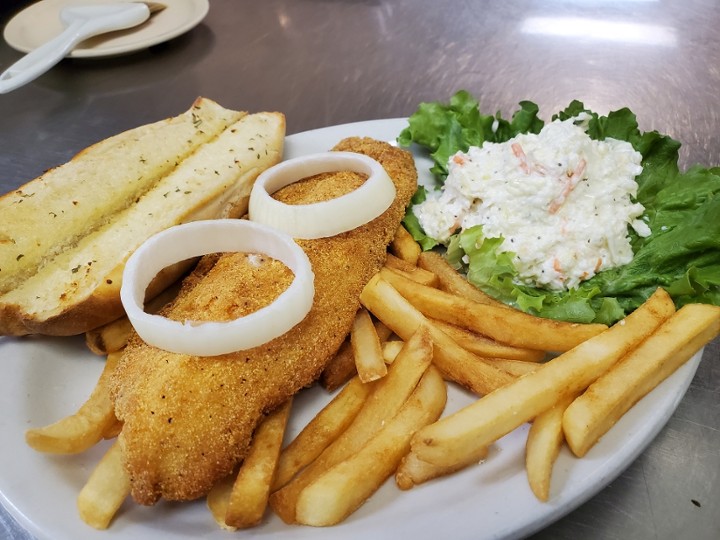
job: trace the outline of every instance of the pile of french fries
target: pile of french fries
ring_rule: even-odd
[[[269,506],[284,522],[324,527],[344,521],[393,475],[401,491],[481,462],[495,440],[531,421],[526,444],[526,467],[529,486],[538,499],[548,501],[553,466],[563,443],[578,457],[582,457],[628,410],[720,332],[720,307],[700,304],[686,305],[677,311],[667,292],[659,288],[646,303],[616,325],[576,324],[539,318],[499,303],[471,285],[434,252],[423,252],[402,226],[390,247],[386,265],[367,285],[349,337],[322,374],[319,385],[336,394],[302,430],[283,447],[292,400],[266,417],[255,432],[249,454],[232,475],[217,484],[207,496],[207,504],[218,525],[232,531],[262,524]],[[27,431],[27,443],[37,451],[66,454],[84,451],[101,440],[115,438],[122,428],[115,417],[107,383],[130,331],[127,321],[121,320],[87,334],[87,343],[94,352],[107,355],[107,364],[91,396],[76,413],[52,425]],[[119,447],[115,442],[90,476],[77,500],[81,519],[99,529],[107,528],[131,489]],[[477,395],[477,401],[451,414],[445,414],[448,384],[457,384]]]

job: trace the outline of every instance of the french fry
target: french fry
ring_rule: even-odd
[[[417,263],[419,267],[435,274],[438,278],[439,284],[439,288],[444,291],[457,295],[482,304],[494,305],[499,307],[508,308],[505,304],[482,291],[470,283],[443,258],[439,253],[431,251],[421,252]]]
[[[102,372],[95,387],[88,398],[80,407],[77,412],[47,426],[26,430],[25,438],[28,445],[37,451],[58,454],[71,454],[83,452],[104,438],[113,428],[117,422],[114,411],[114,407],[110,395],[109,380],[122,353],[118,352],[108,355]]]
[[[234,531],[238,528],[226,524],[225,519],[231,495],[237,474],[237,471],[216,483],[209,492],[206,498],[206,504],[212,515],[216,523],[224,530]]]
[[[527,477],[531,489],[538,499],[545,502],[549,499],[549,495],[552,470],[564,440],[562,425],[563,414],[575,396],[567,396],[546,411],[540,414],[534,419],[529,431],[526,443],[526,453],[525,457]]]
[[[638,401],[674,372],[698,350],[720,333],[720,307],[703,304],[691,304],[682,307],[644,342],[599,378],[566,409],[563,419],[563,427],[567,441],[574,454],[581,457]]]
[[[123,426],[123,422],[116,419],[113,423],[107,426],[106,427],[102,434],[102,438],[107,440],[108,439],[112,439],[117,437],[122,430]]]
[[[419,268],[417,265],[400,258],[389,252],[388,251],[385,263],[386,267],[404,271],[407,272],[412,272]]]
[[[406,343],[403,349],[391,366],[386,376],[372,383],[375,386],[350,426],[310,464],[306,467],[287,484],[270,496],[270,505],[285,523],[295,523],[297,503],[300,493],[317,478],[332,467],[356,453],[380,428],[396,414],[413,391],[423,374],[431,363],[433,346],[429,333],[426,328],[420,328]]]
[[[543,364],[503,358],[481,357],[482,361],[508,373],[516,377],[521,377],[527,374],[535,371],[540,368]]]
[[[409,448],[410,439],[415,431],[437,419],[443,411],[447,396],[447,389],[439,372],[432,365],[422,377],[416,388],[395,416],[391,419],[357,452],[328,470],[303,489],[297,500],[296,519],[299,523],[316,526],[327,526],[339,523],[364,503],[391,475]]]
[[[408,279],[421,284],[432,287],[436,287],[438,283],[438,279],[436,275],[426,271],[418,267],[411,271],[407,271],[386,266],[385,265],[384,270],[396,273],[403,276]]]
[[[435,326],[421,313],[415,308],[386,281],[376,274],[368,283],[361,294],[361,303],[374,315],[383,322],[402,339],[407,340],[421,326],[428,326],[434,345],[434,362],[445,378],[452,380],[478,394],[486,394],[514,380],[512,375],[485,362],[479,357],[465,350]]]
[[[545,358],[546,354],[544,351],[510,346],[490,339],[455,325],[433,319],[431,322],[451,338],[459,345],[470,352],[482,357],[489,357],[504,358],[529,362],[539,362]]]
[[[350,424],[358,413],[373,388],[373,384],[364,384],[356,376],[321,410],[281,452],[272,491],[278,490],[290,481],[295,474],[319,456],[325,448],[331,444]]]
[[[131,333],[133,328],[128,318],[124,316],[116,320],[106,324],[96,329],[86,332],[85,337],[87,347],[94,353],[101,356],[120,351],[126,346],[128,338]]]
[[[395,359],[404,345],[404,342],[399,340],[392,340],[386,341],[383,345],[383,357],[386,363],[387,364],[391,364]]]
[[[361,308],[357,313],[351,331],[350,337],[352,350],[356,368],[360,380],[365,383],[373,381],[383,377],[387,374],[387,367],[383,358],[382,349],[379,336],[375,330],[370,314],[365,309]]]
[[[441,466],[426,462],[419,458],[411,451],[404,456],[397,469],[395,475],[395,480],[398,487],[402,490],[408,490],[417,485],[437,478],[451,474],[469,466],[480,462],[486,458],[488,453],[488,447],[478,448],[476,453],[468,455],[466,461],[460,462],[449,467]]]
[[[329,392],[334,391],[351,379],[356,373],[355,361],[349,338],[343,343],[338,351],[324,369],[319,379],[319,384]],[[381,321],[374,321],[375,330],[382,344],[393,333]]]
[[[658,289],[651,298],[622,321],[601,334],[592,338],[548,362],[539,369],[481,398],[472,404],[420,430],[413,438],[412,449],[422,460],[441,465],[450,466],[466,459],[467,455],[484,447],[550,408],[566,396],[577,394],[599,377],[628,352],[638,345],[675,312],[672,300],[664,290]]]
[[[261,522],[267,506],[269,494],[274,477],[287,422],[292,403],[292,398],[266,417],[255,431],[248,454],[241,465],[230,495],[226,511],[225,522],[228,526],[240,529],[254,526]]]
[[[109,449],[95,468],[77,498],[77,505],[80,517],[87,524],[97,529],[106,529],[122,504],[130,492],[130,479],[124,468],[122,461],[122,453],[117,440]]]
[[[542,318],[514,309],[486,304],[481,304],[465,298],[414,282],[398,274],[381,270],[380,275],[424,315],[463,327],[509,345],[546,351],[566,351],[607,329],[605,324],[581,324]]]
[[[389,247],[390,251],[396,256],[416,266],[421,251],[420,247],[409,232],[405,229],[403,225],[400,225],[397,230],[393,239]]]

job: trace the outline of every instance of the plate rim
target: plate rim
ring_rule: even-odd
[[[185,0],[190,5],[194,5],[199,11],[193,16],[169,30],[141,40],[113,46],[100,46],[88,48],[79,46],[70,52],[66,57],[73,58],[97,58],[117,56],[139,51],[170,40],[187,32],[202,22],[209,12],[210,6],[209,0]],[[60,7],[66,4],[77,3],[72,0],[41,0],[30,5],[16,13],[8,22],[3,30],[3,38],[8,45],[19,52],[28,53],[35,49],[19,39],[13,34],[21,29],[21,25],[25,24],[24,19],[38,10],[44,9],[56,4]],[[113,0],[92,0],[84,3],[113,3]],[[172,3],[168,2],[167,9],[172,9]]]

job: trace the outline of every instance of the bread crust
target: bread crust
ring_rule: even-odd
[[[210,137],[206,132],[198,136],[199,144],[186,151],[184,158],[161,169],[153,183],[139,193],[129,193],[133,200],[111,202],[109,217],[99,211],[101,221],[85,223],[84,230],[70,230],[78,225],[63,219],[65,213],[57,212],[48,234],[54,234],[64,245],[43,247],[44,251],[31,254],[38,260],[19,269],[17,275],[11,275],[13,261],[22,262],[23,254],[15,255],[10,251],[27,232],[0,213],[0,274],[0,287],[0,335],[42,334],[63,336],[80,334],[116,319],[124,314],[119,295],[125,262],[134,249],[148,237],[170,226],[194,220],[242,216],[246,211],[251,187],[259,173],[281,160],[286,121],[281,113],[260,113],[252,114],[224,109],[210,100],[199,98],[185,114],[151,125],[148,130],[166,122],[178,137],[207,125],[218,132]],[[71,172],[79,168],[85,173],[93,168],[82,161],[98,161],[98,154],[109,148],[113,152],[145,133],[146,125],[100,142],[80,152],[67,164],[53,170],[0,198],[0,204],[26,220],[26,214],[18,212],[18,200],[24,202],[29,214],[37,213],[41,222],[47,212],[32,206],[32,197],[18,198],[24,195],[39,193],[48,199],[64,201],[67,191],[79,190],[58,170],[65,166]],[[147,297],[152,297],[181,276],[189,266],[186,262],[164,270],[149,287]],[[249,144],[232,133],[258,129],[263,136]],[[190,192],[188,185],[195,186],[195,192],[186,197],[170,196],[174,184]],[[227,163],[221,171],[207,171],[216,163],[215,154],[221,154]],[[102,248],[119,237],[117,249],[96,253],[93,242]],[[137,209],[143,205],[150,208],[155,218],[148,218]],[[203,164],[204,169],[187,170],[192,162]],[[238,151],[238,158],[226,157],[227,151]],[[81,266],[73,257],[81,257],[88,264]],[[203,106],[210,109],[206,116],[199,116]],[[103,165],[101,161],[97,166],[97,175],[102,175]],[[176,128],[178,122],[185,122],[185,131]],[[32,231],[33,223],[21,224]],[[47,292],[48,282],[56,288]],[[200,182],[206,176],[211,182]],[[36,228],[50,227],[44,223]],[[161,126],[156,131],[162,136]]]

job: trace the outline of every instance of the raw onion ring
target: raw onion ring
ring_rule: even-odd
[[[283,334],[304,319],[312,307],[314,294],[314,276],[308,256],[288,235],[261,224],[239,219],[220,219],[186,223],[165,230],[148,239],[129,258],[124,269],[120,296],[127,315],[138,334],[146,343],[171,352],[199,356],[214,356],[251,348],[261,345]],[[226,322],[174,321],[161,316],[146,313],[143,308],[145,292],[152,279],[165,267],[189,258],[217,252],[239,252],[264,254],[284,263],[295,275],[291,285],[268,306],[240,318]]]
[[[366,155],[350,152],[328,152],[305,156],[281,162],[260,174],[252,189],[249,202],[249,216],[250,220],[268,225],[299,239],[314,239],[332,236],[351,230],[368,222],[382,214],[394,201],[396,193],[394,184],[380,163]],[[367,180],[355,190],[336,198],[311,204],[288,205],[273,198],[271,194],[283,187],[307,177],[323,173],[347,170],[368,175]]]

